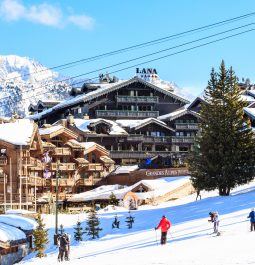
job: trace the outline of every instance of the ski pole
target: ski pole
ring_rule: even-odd
[[[158,246],[157,233],[156,229],[153,230],[155,230],[156,238],[156,243]]]

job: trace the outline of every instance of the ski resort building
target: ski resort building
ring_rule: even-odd
[[[191,148],[193,143],[193,139],[198,129],[198,116],[195,112],[187,110],[186,105],[190,102],[178,92],[178,88],[173,84],[163,81],[159,78],[155,69],[136,69],[136,76],[128,80],[119,80],[116,78],[110,78],[109,75],[100,75],[100,82],[95,84],[84,84],[77,95],[60,103],[53,107],[39,113],[29,116],[29,118],[35,120],[41,126],[46,123],[62,122],[69,129],[78,134],[79,141],[92,141],[104,146],[110,153],[110,157],[118,164],[140,164],[160,156],[162,160],[163,167],[170,167],[184,163],[187,153]]]
[[[40,205],[47,205],[55,200],[55,194],[58,187],[59,197],[60,201],[65,200],[70,194],[88,190],[104,183],[104,177],[110,173],[114,168],[114,162],[109,156],[109,152],[103,147],[93,142],[77,142],[78,135],[63,126],[45,126],[39,130],[37,124],[32,121],[25,119],[21,119],[12,122],[0,124],[0,201],[3,212],[8,208],[26,208],[27,209],[36,208]]]

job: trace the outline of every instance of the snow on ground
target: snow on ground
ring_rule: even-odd
[[[249,221],[247,217],[250,211],[255,205],[255,181],[250,184],[237,188],[227,197],[219,197],[216,192],[201,192],[202,200],[195,201],[196,193],[181,199],[167,202],[157,206],[141,206],[138,210],[130,212],[135,218],[133,229],[127,229],[125,219],[128,214],[128,210],[118,207],[116,211],[108,207],[108,212],[102,210],[98,212],[103,230],[97,240],[86,240],[77,244],[73,239],[73,227],[79,218],[85,228],[86,214],[72,215],[59,215],[59,224],[63,224],[66,232],[72,234],[71,247],[71,252],[69,264],[79,264],[128,265],[132,264],[147,265],[232,265],[240,265],[255,264],[254,249],[255,232],[249,232]],[[34,258],[35,254],[31,254],[18,264],[34,264],[38,265],[57,264],[57,248],[52,245],[54,230],[54,215],[43,215],[49,229],[50,241],[47,251],[48,256],[42,259]],[[172,224],[166,246],[159,245],[160,231],[154,229],[164,213]],[[220,217],[220,226],[221,236],[211,235],[212,230],[212,224],[208,222],[208,212],[218,210]],[[111,225],[116,213],[120,221],[120,229],[112,229]]]

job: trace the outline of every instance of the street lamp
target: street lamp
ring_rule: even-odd
[[[58,186],[59,170],[59,166],[60,166],[57,161],[56,174],[56,198],[55,205],[56,203],[55,214],[55,228],[54,241],[54,245],[57,245],[58,231]]]

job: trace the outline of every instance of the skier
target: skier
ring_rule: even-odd
[[[250,218],[250,231],[255,231],[255,215],[254,208],[252,208],[250,214],[249,212],[249,216],[246,218]]]
[[[214,223],[214,230],[213,234],[214,232],[218,237],[220,234],[220,233],[218,229],[219,229],[219,224],[220,220],[219,219],[219,215],[217,211],[213,212],[209,212],[210,220],[207,221]]]
[[[161,245],[166,244],[167,237],[167,233],[171,225],[170,221],[167,219],[165,215],[163,215],[161,220],[157,227],[155,227],[155,231],[156,230],[160,228],[161,228]]]

